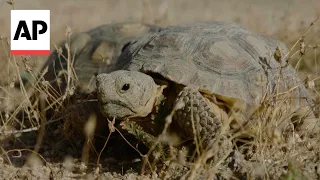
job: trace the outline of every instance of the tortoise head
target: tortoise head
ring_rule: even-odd
[[[108,74],[104,73],[97,76],[97,91],[99,104],[101,113],[106,117],[119,119],[135,117],[145,117],[152,112],[155,103],[157,98],[161,95],[163,88],[155,83],[152,77],[146,74],[140,72],[132,71],[119,70]]]

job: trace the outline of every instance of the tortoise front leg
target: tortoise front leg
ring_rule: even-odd
[[[197,137],[195,140],[201,145],[205,147],[210,148],[214,140],[217,136],[221,134],[223,124],[223,117],[226,118],[226,113],[220,109],[217,105],[205,98],[195,87],[188,86],[182,89],[182,91],[178,95],[175,103],[175,107],[179,107],[174,114],[173,118],[174,120],[182,130],[187,138],[191,138]]]

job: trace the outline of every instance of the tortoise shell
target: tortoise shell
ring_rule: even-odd
[[[294,90],[294,94],[299,96],[308,97],[309,95],[306,89],[302,84],[296,72],[291,65],[284,66],[285,63],[284,56],[288,52],[286,46],[280,41],[261,35],[250,32],[238,25],[219,22],[203,22],[197,23],[181,25],[169,27],[159,32],[144,37],[129,46],[121,55],[115,67],[115,70],[120,69],[143,72],[149,74],[157,74],[170,81],[187,86],[192,85],[198,87],[200,91],[213,94],[245,101],[246,103],[254,105],[259,104],[265,93],[273,91],[276,84],[282,87],[287,87],[299,86]],[[281,70],[282,80],[278,83],[278,79],[280,70],[279,66],[282,66]],[[275,52],[279,47],[278,56],[283,59],[279,59],[275,58]]]

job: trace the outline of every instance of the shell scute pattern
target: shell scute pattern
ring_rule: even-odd
[[[167,28],[160,32],[147,37],[130,47],[127,52],[123,53],[121,58],[128,63],[123,69],[157,73],[174,82],[185,85],[193,85],[199,87],[200,90],[208,91],[220,95],[243,100],[250,104],[255,104],[259,103],[259,99],[266,91],[272,89],[265,86],[273,87],[276,82],[275,77],[278,73],[280,65],[274,58],[274,53],[278,45],[284,55],[287,51],[284,44],[271,38],[249,32],[238,25],[218,22],[213,22],[209,23],[198,23],[183,25]],[[296,76],[294,69],[290,65],[282,70],[286,77]],[[152,44],[151,48],[145,44]],[[286,80],[289,82],[293,80]]]

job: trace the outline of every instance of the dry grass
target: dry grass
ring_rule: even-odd
[[[24,177],[59,178],[65,177],[74,178],[90,178],[94,177],[113,178],[137,178],[136,172],[148,175],[139,178],[169,179],[180,178],[213,178],[218,176],[228,179],[235,179],[242,177],[249,179],[277,179],[281,176],[285,179],[315,179],[320,178],[320,161],[319,136],[303,136],[290,127],[279,132],[278,123],[286,120],[289,114],[282,113],[287,110],[286,93],[280,95],[276,92],[266,95],[262,107],[257,115],[246,120],[248,124],[241,126],[241,130],[234,132],[222,132],[222,136],[228,136],[234,145],[234,150],[225,147],[225,139],[216,138],[214,149],[205,150],[196,145],[194,152],[187,152],[191,147],[174,147],[173,137],[168,135],[167,128],[157,137],[147,134],[135,124],[131,122],[123,122],[122,127],[149,146],[148,152],[137,146],[138,142],[131,139],[111,120],[108,125],[109,131],[103,141],[104,147],[95,149],[93,139],[93,130],[97,125],[97,117],[79,113],[71,110],[78,110],[82,103],[74,99],[76,76],[71,68],[66,69],[67,90],[60,92],[53,88],[43,77],[46,71],[39,73],[39,68],[43,63],[44,57],[15,57],[9,55],[9,44],[6,38],[9,29],[7,11],[13,7],[5,4],[1,6],[0,21],[4,25],[1,34],[1,51],[0,61],[3,66],[1,85],[2,92],[1,108],[3,112],[1,117],[0,136],[2,155],[0,160],[7,163],[0,162],[3,174],[13,171],[18,172],[14,178],[19,179]],[[320,43],[319,32],[320,22],[310,25],[320,13],[319,2],[315,1],[275,1],[269,2],[248,0],[241,4],[233,1],[228,3],[221,1],[204,1],[197,3],[190,1],[143,1],[139,0],[131,1],[96,1],[89,4],[85,1],[58,1],[54,3],[48,1],[29,3],[17,0],[12,4],[16,9],[51,8],[53,47],[62,40],[70,38],[70,29],[66,30],[65,26],[71,26],[74,31],[82,31],[90,29],[98,25],[112,22],[135,21],[150,23],[164,26],[195,21],[218,20],[238,23],[253,31],[273,36],[285,42],[291,51],[290,56],[290,61],[301,74],[302,79],[308,78],[306,82],[317,99],[319,95],[318,91],[319,57],[318,48]],[[125,139],[121,145],[128,144],[130,150],[126,152],[141,162],[138,169],[124,173],[121,168],[130,169],[138,164],[132,162],[127,165],[115,165],[113,170],[109,161],[104,161],[102,150],[107,154],[118,146],[112,139],[116,133],[119,139]],[[27,159],[26,166],[41,165],[40,175],[30,168],[34,175],[23,172],[23,168],[15,168],[21,159]],[[36,80],[26,86],[21,77],[22,72],[26,72]],[[79,153],[70,150],[75,159],[64,155],[65,147],[73,149]],[[64,144],[57,146],[52,141],[61,141],[72,141],[68,147]],[[72,56],[69,52],[63,59],[71,64],[73,60]],[[54,153],[62,153],[63,160],[56,162]],[[85,130],[84,141],[78,141],[83,129]],[[39,94],[30,101],[30,97],[33,92]],[[110,174],[114,170],[122,175]],[[55,150],[50,150],[52,146],[60,148]],[[19,84],[19,89],[15,88],[15,84]],[[114,158],[111,154],[106,159]],[[37,135],[29,137],[32,132]],[[170,115],[166,122],[170,123]],[[58,163],[63,163],[62,169]],[[299,118],[305,118],[304,114]],[[66,47],[71,46],[67,43]]]

